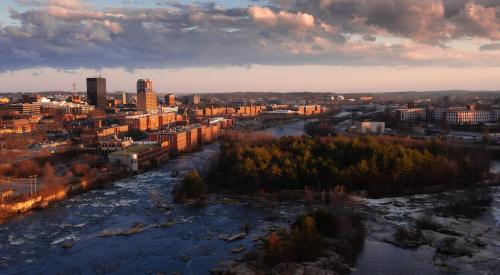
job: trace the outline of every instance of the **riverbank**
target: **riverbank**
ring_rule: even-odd
[[[47,209],[33,213],[17,215],[0,226],[0,268],[3,274],[100,274],[104,273],[127,274],[206,274],[218,265],[231,261],[240,262],[244,254],[254,249],[263,236],[280,228],[289,228],[298,214],[308,212],[304,191],[285,200],[279,198],[280,194],[262,198],[219,195],[209,196],[206,207],[194,208],[172,203],[171,189],[181,181],[182,177],[172,177],[172,171],[178,171],[180,175],[197,168],[205,176],[216,159],[220,148],[219,144],[211,144],[196,152],[181,155],[156,168],[145,173],[124,178],[55,203]],[[398,224],[405,224],[404,213],[424,210],[427,203],[401,197],[376,200],[360,199],[361,209],[367,231],[363,250],[351,270],[351,274],[382,274],[389,275],[412,274],[442,274],[433,263],[434,249],[426,245],[416,249],[404,249],[384,241],[381,234],[393,232]],[[494,226],[496,221],[500,221],[500,191],[496,189],[489,192],[495,195],[495,203],[477,221]],[[459,274],[476,274],[481,271],[476,265],[459,264]],[[300,124],[290,126],[297,129],[295,135],[301,135]],[[274,129],[277,134],[290,132],[288,126],[284,130]],[[241,237],[246,228],[249,232]]]
[[[102,169],[92,171],[96,175],[92,175],[93,179],[89,179],[89,171],[79,177],[64,180],[69,183],[45,191],[40,195],[32,195],[32,190],[28,189],[29,193],[18,195],[8,202],[0,204],[0,224],[15,215],[28,212],[32,210],[47,208],[48,206],[72,196],[91,189],[99,188],[105,185],[124,178],[137,174],[137,172],[131,172],[124,168],[109,164],[106,154],[93,154],[94,161],[100,163]],[[47,157],[43,159],[38,159],[44,170],[46,165],[52,162],[68,162],[84,158],[88,155],[79,151],[72,150],[65,152],[60,152],[57,156],[53,155]],[[160,163],[152,162],[148,165],[142,168],[138,173],[143,173],[154,169],[164,164],[173,158],[179,157],[180,154],[171,155]],[[40,165],[36,165],[36,163],[30,160],[30,166],[33,166],[37,173],[41,173]],[[19,172],[17,167],[6,167],[10,173],[14,173]],[[56,177],[51,164],[50,169],[52,177]],[[186,153],[193,153],[202,149],[202,146],[193,151],[185,152]],[[71,175],[71,169],[67,166],[65,173],[70,172]],[[45,179],[47,184],[51,184],[51,181]],[[87,160],[87,164],[93,161]],[[173,171],[173,175],[179,172]],[[101,171],[106,169],[106,172]]]
[[[91,180],[83,180],[81,179],[76,182],[71,183],[60,189],[47,192],[47,191],[40,195],[26,197],[9,203],[4,203],[0,204],[0,224],[6,221],[16,215],[25,213],[34,210],[44,209],[55,203],[86,191],[102,187],[105,185],[117,180],[132,175],[123,169],[118,169],[112,172],[102,172],[93,179]]]

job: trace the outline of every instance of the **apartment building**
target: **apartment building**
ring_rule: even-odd
[[[483,111],[469,110],[467,111],[449,111],[445,113],[445,123],[448,125],[479,125],[477,124],[496,122],[497,120],[497,116],[495,112],[491,111]]]
[[[404,109],[396,109],[395,111],[395,115],[398,120],[403,121],[422,121],[426,119],[426,112],[424,108],[408,108]]]
[[[98,144],[99,140],[114,137],[112,136],[118,135],[122,133],[128,132],[130,126],[126,125],[115,125],[110,127],[94,128],[90,128],[84,129],[81,131],[80,138],[82,143],[87,144]]]

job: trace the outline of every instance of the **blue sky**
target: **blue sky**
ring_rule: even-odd
[[[252,1],[248,0],[217,0],[211,1],[225,8],[214,8],[205,1],[176,0],[179,4],[175,10],[157,4],[162,0],[1,0],[0,5],[0,74],[0,91],[55,90],[70,87],[72,82],[81,84],[86,75],[109,75],[110,90],[126,90],[134,87],[134,78],[151,76],[160,90],[176,90],[184,92],[211,91],[304,91],[360,91],[459,89],[500,89],[500,84],[489,78],[500,74],[500,4],[495,0],[369,0]],[[42,5],[22,5],[31,1]],[[12,8],[12,19],[7,9]]]

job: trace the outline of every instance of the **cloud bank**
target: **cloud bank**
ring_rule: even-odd
[[[306,64],[329,65],[366,66],[380,65],[387,66],[397,65],[420,66],[436,65],[447,66],[500,66],[500,54],[497,43],[500,39],[500,0],[280,0],[256,1],[254,6],[233,8],[226,8],[213,3],[201,4],[184,4],[174,1],[159,1],[156,8],[98,8],[80,0],[17,0],[17,6],[9,9],[11,20],[15,23],[0,26],[0,71],[39,67],[50,67],[64,69],[87,68],[93,69],[123,67],[129,70],[151,68],[167,68],[223,66],[278,65],[301,65]]]

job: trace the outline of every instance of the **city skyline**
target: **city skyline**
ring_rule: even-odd
[[[0,274],[301,274],[497,274],[500,269],[500,25],[500,0],[0,0]]]
[[[0,66],[0,92],[21,91],[71,90],[72,82],[83,92],[85,77],[101,75],[109,80],[108,89],[134,91],[134,79],[142,77],[153,79],[158,92],[200,93],[209,92],[256,91],[296,92],[301,91],[324,92],[370,92],[446,90],[499,90],[495,80],[500,74],[500,34],[499,5],[493,0],[465,0],[461,1],[435,0],[416,1],[398,0],[383,1],[345,0],[334,1],[328,0],[302,1],[283,0],[194,2],[190,1],[108,1],[44,0],[35,1],[9,0],[0,3],[0,54],[4,60]]]

